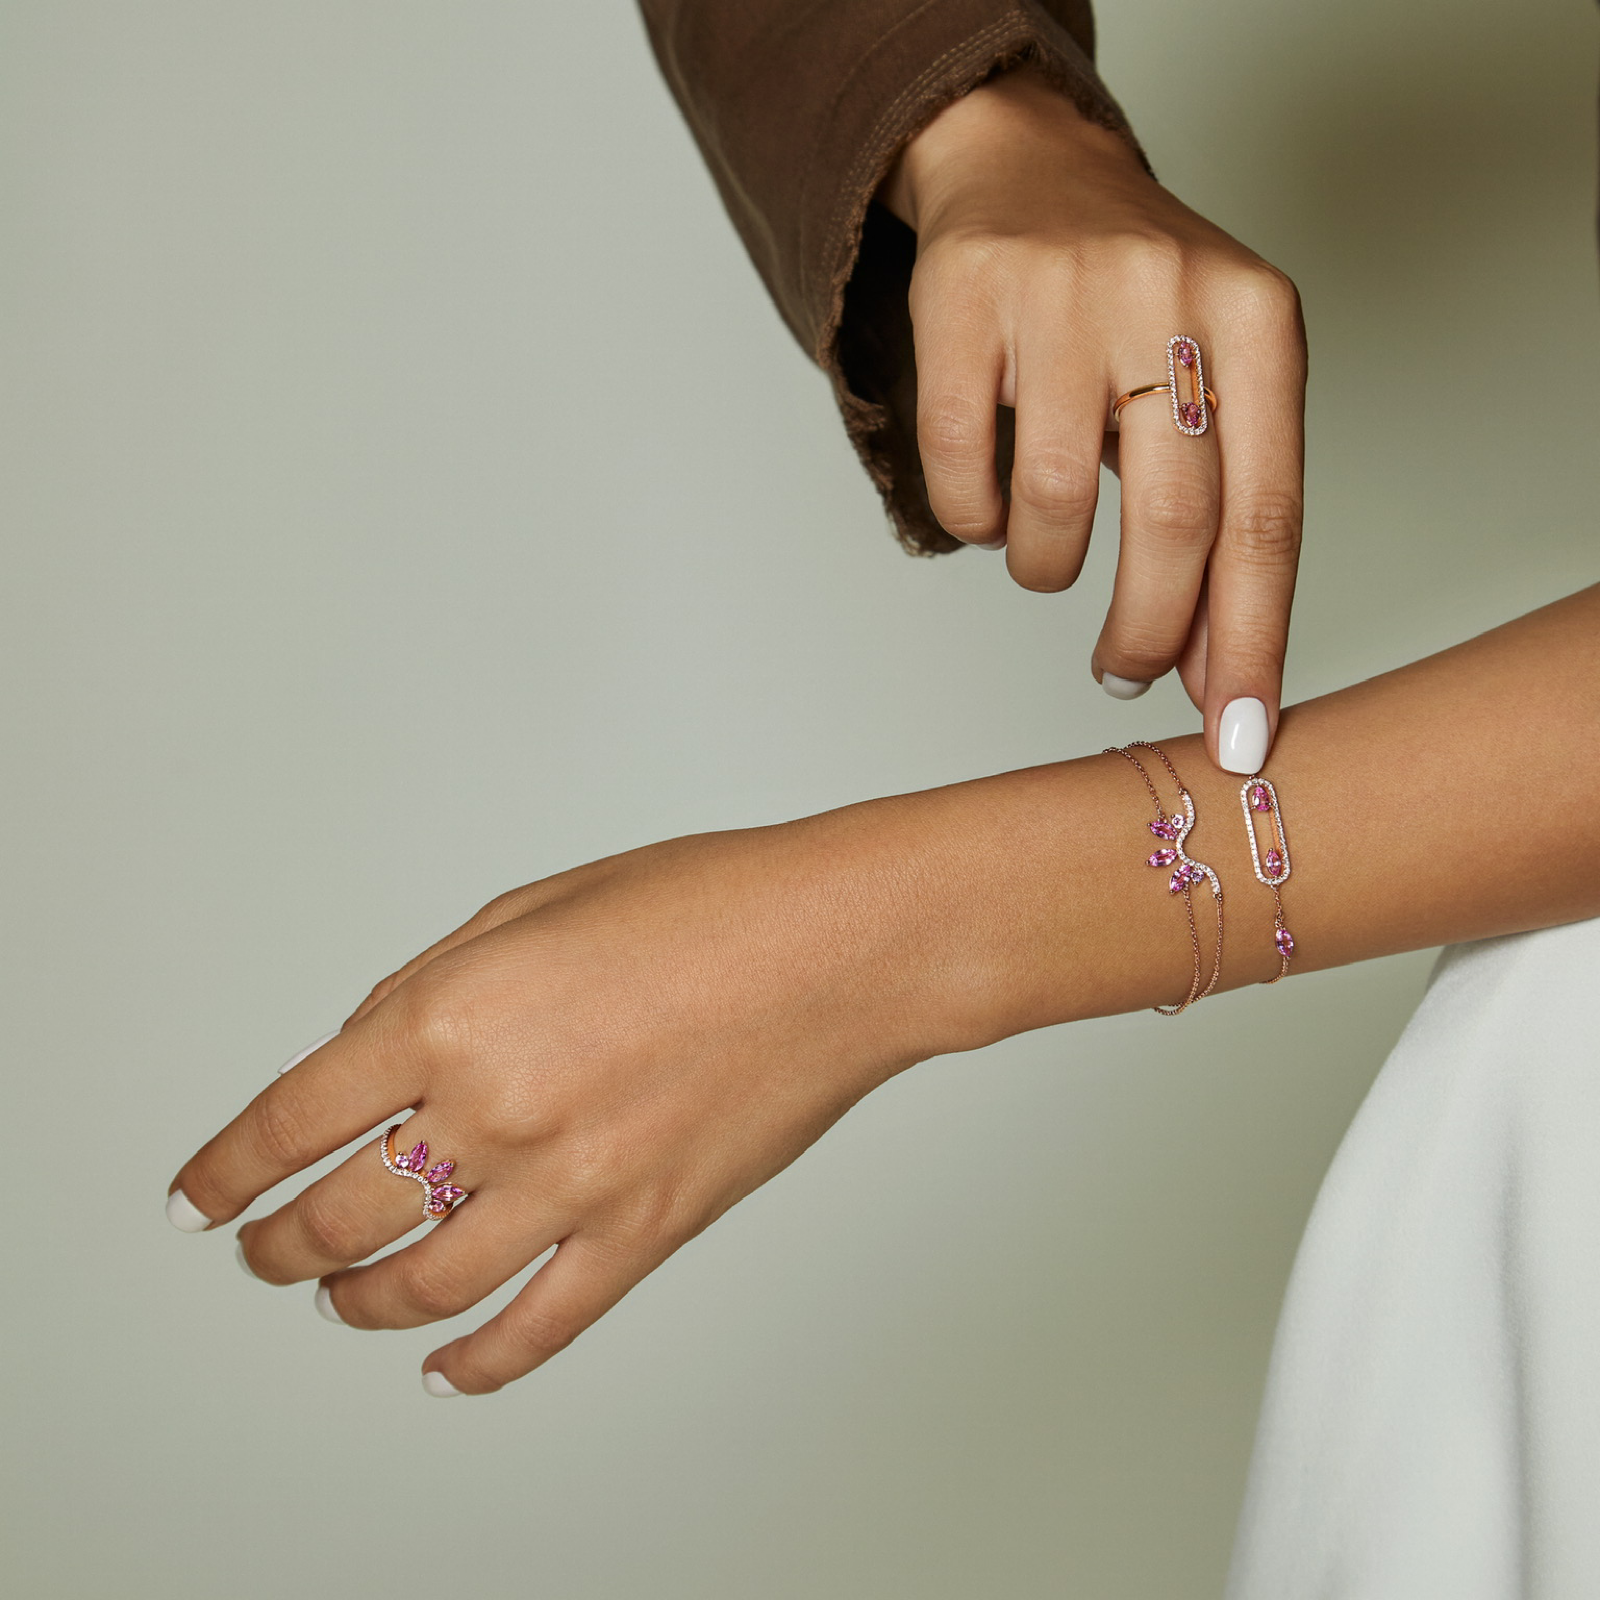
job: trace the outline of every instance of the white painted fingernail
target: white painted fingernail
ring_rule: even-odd
[[[1254,774],[1264,765],[1268,751],[1269,727],[1266,705],[1258,698],[1240,697],[1228,703],[1221,714],[1218,738],[1219,764],[1226,771],[1244,775]]]
[[[207,1217],[192,1203],[181,1189],[176,1189],[169,1195],[165,1208],[166,1217],[175,1228],[187,1233],[196,1233],[204,1231],[211,1226],[211,1219]]]
[[[422,1385],[428,1395],[441,1398],[457,1396],[461,1393],[441,1372],[430,1370],[422,1373]]]
[[[330,1288],[325,1285],[319,1285],[314,1297],[314,1305],[319,1314],[328,1321],[340,1325],[345,1325],[333,1302]]]
[[[1103,672],[1101,682],[1102,689],[1110,696],[1124,701],[1136,699],[1146,693],[1151,686],[1150,682],[1124,678],[1108,672]]]
[[[278,1075],[282,1075],[298,1065],[316,1051],[336,1038],[342,1030],[336,1029],[321,1037],[294,1056],[278,1069]]]
[[[235,1258],[242,1270],[253,1279],[260,1281],[250,1266],[246,1256],[242,1239],[237,1239],[236,1243]]]

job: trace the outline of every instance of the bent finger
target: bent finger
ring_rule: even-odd
[[[361,1329],[396,1329],[418,1327],[464,1313],[508,1281],[555,1244],[567,1229],[550,1216],[530,1217],[506,1189],[491,1186],[428,1231],[421,1239],[370,1264],[328,1274],[324,1280],[325,1301],[338,1321]]]
[[[1114,677],[1126,684],[1149,684],[1173,668],[1192,632],[1201,585],[1219,523],[1220,471],[1214,418],[1198,437],[1175,427],[1170,399],[1166,394],[1151,394],[1126,407],[1121,420],[1119,463],[1122,482],[1122,523],[1119,556],[1111,603],[1092,659],[1096,678]]]
[[[1016,388],[1016,441],[1006,531],[1008,571],[1018,585],[1037,592],[1056,593],[1073,585],[1081,570],[1090,540],[1099,492],[1099,472],[1104,439],[1105,392],[1100,373],[1067,345],[1043,345],[1019,354]]]
[[[671,1247],[642,1250],[626,1250],[595,1234],[577,1233],[558,1244],[554,1255],[503,1310],[475,1331],[432,1353],[424,1362],[424,1383],[431,1393],[487,1394],[543,1365],[601,1317],[671,1253]]]
[[[363,1143],[348,1159],[268,1216],[245,1224],[238,1232],[243,1263],[258,1279],[278,1285],[309,1281],[361,1261],[413,1230],[427,1219],[423,1206],[436,1182],[470,1190],[480,1177],[470,1167],[460,1168],[444,1155],[461,1147],[436,1118],[424,1112],[404,1123],[394,1139],[397,1155],[410,1156],[420,1146],[432,1146],[420,1159],[420,1170],[434,1176],[425,1184],[398,1177],[386,1168],[379,1150],[384,1137]]]
[[[422,1054],[392,1013],[379,1010],[348,1026],[292,1072],[277,1078],[182,1166],[169,1192],[169,1217],[174,1215],[176,1197],[181,1196],[180,1217],[192,1213],[206,1228],[233,1219],[266,1190],[407,1109],[419,1098],[423,1080]]]

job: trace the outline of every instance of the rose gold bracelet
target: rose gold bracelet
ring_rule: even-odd
[[[1184,845],[1197,820],[1194,802],[1164,751],[1149,742],[1137,741],[1126,747],[1108,748],[1104,753],[1122,755],[1140,774],[1157,813],[1148,826],[1150,833],[1167,843],[1147,857],[1146,865],[1153,868],[1174,867],[1168,883],[1169,894],[1182,894],[1193,956],[1193,976],[1188,995],[1176,1005],[1153,1007],[1160,1016],[1178,1016],[1194,1002],[1211,994],[1219,981],[1223,950],[1223,890],[1214,870],[1187,855]],[[1217,918],[1216,942],[1210,976],[1202,985],[1203,959],[1192,899],[1192,886],[1203,878],[1209,885],[1214,896]],[[1163,807],[1158,790],[1142,763],[1131,753],[1135,749],[1150,749],[1159,759],[1179,790],[1179,807],[1169,814]]]
[[[1279,974],[1266,982],[1276,983],[1288,974],[1296,946],[1293,936],[1286,926],[1280,889],[1291,873],[1289,850],[1280,804],[1274,785],[1258,772],[1243,784],[1240,794],[1256,879],[1271,889],[1275,906],[1273,943],[1280,960]],[[1271,815],[1273,840],[1263,849],[1258,838],[1257,815]]]

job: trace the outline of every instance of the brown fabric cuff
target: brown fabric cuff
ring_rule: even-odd
[[[915,384],[908,292],[916,239],[872,199],[902,146],[944,107],[998,71],[1028,60],[1088,117],[1133,139],[1125,118],[1092,69],[1093,22],[1086,0],[844,0],[801,6],[793,0],[641,0],[652,42],[744,242],[793,333],[830,376],[846,428],[907,550],[927,554],[958,548],[929,510],[916,441]]]

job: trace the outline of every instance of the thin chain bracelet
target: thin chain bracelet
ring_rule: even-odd
[[[1148,824],[1149,832],[1168,843],[1151,854],[1145,863],[1152,868],[1174,867],[1168,885],[1169,893],[1182,894],[1193,956],[1193,977],[1188,995],[1178,1005],[1153,1007],[1160,1016],[1177,1016],[1198,1000],[1211,994],[1219,981],[1223,950],[1223,890],[1214,870],[1186,854],[1185,841],[1197,822],[1194,801],[1164,751],[1149,742],[1137,741],[1126,747],[1109,748],[1102,753],[1120,755],[1136,768],[1153,802],[1157,817]],[[1214,897],[1217,919],[1215,950],[1209,979],[1202,985],[1203,959],[1192,899],[1192,886],[1202,878],[1208,882]],[[1135,749],[1147,749],[1157,756],[1179,789],[1179,809],[1169,814],[1163,807],[1158,790],[1142,763],[1131,753]]]
[[[1289,850],[1280,804],[1274,785],[1258,772],[1246,781],[1239,791],[1256,879],[1271,889],[1275,906],[1273,943],[1281,963],[1278,974],[1266,982],[1275,983],[1288,975],[1296,941],[1286,925],[1280,889],[1291,873]],[[1258,837],[1256,817],[1261,814],[1271,815],[1273,840],[1263,851]]]

